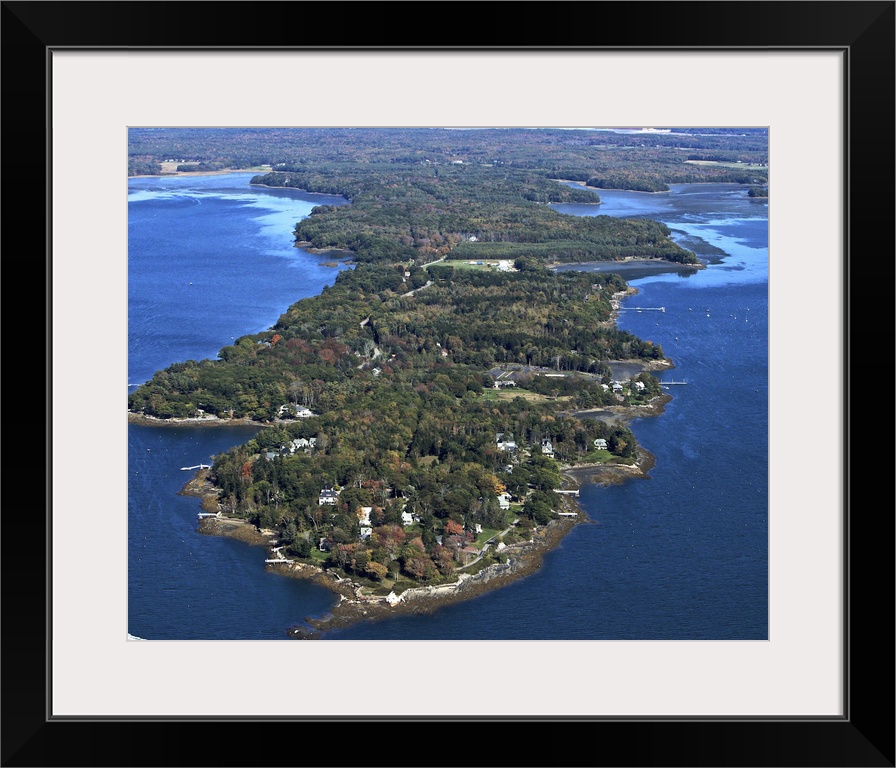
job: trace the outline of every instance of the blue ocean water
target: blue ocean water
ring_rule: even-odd
[[[767,202],[747,199],[744,188],[732,185],[681,185],[659,194],[601,190],[602,205],[554,206],[569,215],[644,216],[666,222],[679,242],[707,260],[708,268],[687,276],[672,272],[631,280],[640,292],[624,306],[665,306],[665,313],[624,311],[619,326],[660,344],[677,366],[660,377],[688,384],[669,386],[672,399],[662,416],[639,419],[631,425],[640,443],[657,457],[649,478],[611,487],[584,486],[579,500],[594,524],[577,525],[536,573],[507,587],[426,616],[404,616],[332,632],[329,640],[376,640],[760,640],[768,638],[768,226]],[[212,356],[234,336],[267,328],[292,301],[317,293],[336,276],[319,258],[292,247],[291,227],[321,196],[248,187],[248,175],[130,180],[129,381],[141,381],[171,362]],[[149,639],[284,639],[287,627],[328,610],[333,598],[318,587],[265,572],[263,549],[196,533],[197,499],[176,495],[189,473],[180,471],[246,439],[253,428],[151,428],[129,425],[129,633]],[[178,226],[181,237],[167,237]]]

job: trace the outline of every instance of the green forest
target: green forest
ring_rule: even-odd
[[[667,226],[648,220],[564,216],[549,206],[555,202],[600,202],[596,193],[557,179],[641,189],[688,181],[726,181],[766,189],[767,134],[643,136],[580,131],[308,129],[131,129],[129,173],[145,173],[175,159],[212,169],[271,165],[251,182],[345,196],[347,205],[319,205],[287,235],[304,247],[345,250],[354,264],[318,295],[290,305],[268,331],[241,337],[220,350],[216,360],[185,360],[160,371],[129,395],[129,412],[159,419],[249,419],[262,427],[251,441],[214,458],[208,477],[218,492],[218,511],[276,531],[287,556],[326,567],[388,593],[415,584],[454,581],[476,543],[500,533],[503,543],[525,540],[533,529],[557,518],[564,465],[634,463],[638,444],[627,426],[573,415],[578,409],[643,406],[662,393],[657,379],[646,371],[625,382],[614,382],[611,361],[640,360],[646,368],[664,359],[661,346],[616,328],[612,304],[629,286],[616,274],[550,270],[553,263],[647,258],[699,265],[695,255],[673,243]],[[461,262],[500,259],[513,266],[502,270],[461,268]],[[507,558],[495,547],[479,567]]]

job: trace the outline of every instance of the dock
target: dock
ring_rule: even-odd
[[[206,469],[211,468],[211,465],[205,464],[200,463],[200,464],[192,466],[180,467],[181,471],[188,471],[202,469]]]
[[[569,495],[576,497],[580,496],[579,495],[579,490],[556,490],[556,493],[560,494]]]

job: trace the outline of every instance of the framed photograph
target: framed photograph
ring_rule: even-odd
[[[894,116],[894,2],[604,2],[458,5],[431,4],[448,26],[434,45],[295,44],[294,37],[324,34],[338,11],[371,30],[392,14],[426,7],[373,4],[3,2],[6,229],[9,239],[33,219],[45,227],[46,501],[44,516],[10,505],[5,518],[3,765],[244,765],[258,762],[259,743],[283,744],[284,727],[307,723],[300,745],[277,758],[304,764],[417,765],[465,762],[463,758],[337,753],[342,728],[411,725],[434,736],[451,727],[550,725],[550,749],[540,750],[515,727],[490,764],[857,766],[894,766],[893,625],[893,523],[891,505],[856,492],[858,466],[874,466],[879,435],[863,435],[875,421],[857,410],[859,402],[880,400],[878,362],[893,352],[863,345],[875,320],[891,322]],[[768,344],[768,600],[764,629],[702,639],[665,634],[553,640],[531,635],[424,639],[379,637],[362,642],[217,641],[173,636],[159,642],[135,642],[128,620],[128,461],[121,379],[128,364],[128,210],[124,204],[129,131],[137,127],[614,128],[632,126],[736,126],[769,130]],[[539,30],[526,45],[474,42],[509,24],[507,14],[523,16]],[[196,611],[220,584],[196,579]],[[719,604],[713,609],[736,623],[738,610]],[[246,747],[233,746],[233,736],[247,729]],[[294,9],[302,21],[297,29],[284,21]],[[887,280],[875,274],[884,250]],[[169,567],[191,568],[187,557]]]

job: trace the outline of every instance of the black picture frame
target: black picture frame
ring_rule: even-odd
[[[878,327],[892,323],[894,202],[894,2],[587,2],[407,4],[240,2],[2,2],[4,197],[3,218],[9,243],[26,225],[31,233],[48,230],[50,211],[39,204],[41,194],[49,202],[50,60],[53,50],[156,48],[210,49],[257,48],[533,49],[542,48],[627,50],[768,48],[800,51],[837,49],[844,53],[846,90],[844,155],[846,159],[844,307],[846,449],[844,459],[844,716],[835,718],[461,718],[400,718],[410,726],[402,730],[384,721],[361,727],[358,718],[306,718],[305,728],[274,718],[52,718],[48,711],[51,639],[47,630],[51,597],[49,562],[35,556],[41,533],[49,545],[48,514],[61,492],[51,495],[50,470],[52,369],[46,352],[46,462],[36,486],[47,488],[44,513],[17,492],[3,517],[2,766],[273,765],[446,765],[482,762],[501,765],[731,766],[894,766],[894,526],[889,465],[883,495],[861,493],[880,469],[879,402],[889,414],[892,344],[880,345]],[[432,14],[451,21],[441,33],[438,24],[426,24],[426,41],[412,46],[391,41],[406,36],[391,26],[373,40],[348,42],[334,15],[352,14],[356,30],[382,29],[385,6],[419,21]],[[40,410],[33,373],[6,378],[16,399]],[[50,236],[44,268],[46,345],[49,351]],[[165,29],[153,20],[172,12],[185,22]],[[288,21],[299,4],[305,30],[295,33]],[[17,469],[7,475],[6,491],[24,487]],[[568,23],[572,14],[594,13],[595,24]],[[411,730],[423,735],[428,746],[421,750],[405,735]],[[513,15],[532,25],[521,29],[508,18]],[[363,736],[381,730],[365,748]],[[858,462],[873,467],[858,477]],[[19,291],[15,271],[7,285]],[[346,752],[343,738],[357,746]]]

